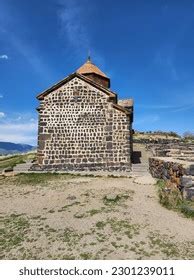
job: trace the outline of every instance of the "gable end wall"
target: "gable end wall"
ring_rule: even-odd
[[[129,171],[131,166],[130,159],[130,116],[119,110],[114,108],[112,103],[107,95],[103,92],[95,88],[77,77],[75,77],[64,85],[47,95],[41,102],[39,112],[38,150],[38,164],[45,170],[62,170],[73,171],[80,170]]]

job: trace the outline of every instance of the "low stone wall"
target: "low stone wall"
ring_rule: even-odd
[[[180,180],[183,175],[188,175],[188,167],[184,165],[184,163],[173,161],[172,161],[169,159],[164,158],[152,157],[153,158],[149,158],[149,168],[151,175],[155,178],[166,180],[170,180],[172,182],[177,184],[177,186],[180,185]]]
[[[163,144],[167,145],[170,144],[174,144],[172,145],[182,143],[181,138],[180,140],[178,139],[171,139],[159,138],[155,139],[149,138],[136,138],[134,135],[134,139],[133,141],[134,143],[143,144],[157,144],[155,145]]]
[[[166,143],[165,145],[160,143],[154,144],[151,143],[147,144],[146,145],[146,149],[152,152],[153,156],[156,157],[170,157],[174,159],[175,158],[180,158],[187,160],[187,158],[190,158],[193,162],[194,154],[194,146],[192,143],[188,143],[181,142],[177,143]]]
[[[149,159],[149,168],[151,175],[155,178],[162,179],[166,181],[169,181],[175,184],[182,192],[183,196],[185,199],[194,201],[194,164],[171,158],[153,157]]]

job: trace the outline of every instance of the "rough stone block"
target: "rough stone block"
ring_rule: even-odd
[[[183,197],[187,200],[189,200],[194,201],[194,187],[190,187],[192,188],[187,188],[183,190]]]
[[[189,171],[190,175],[194,175],[194,165],[190,165]]]

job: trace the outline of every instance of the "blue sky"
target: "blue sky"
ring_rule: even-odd
[[[127,0],[114,1],[110,0],[35,0],[31,1],[21,0],[0,0],[0,141],[11,141],[19,143],[36,144],[37,124],[37,114],[35,109],[38,105],[36,98],[37,94],[74,71],[86,60],[89,48],[91,52],[92,59],[111,79],[111,88],[119,94],[119,98],[134,98],[135,104],[135,113],[134,128],[138,130],[156,130],[175,131],[179,133],[186,131],[194,131],[194,38],[193,34],[194,26],[194,0],[184,0]]]

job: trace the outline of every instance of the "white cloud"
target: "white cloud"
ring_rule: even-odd
[[[174,56],[170,50],[169,53],[164,53],[164,54],[159,51],[159,52],[157,51],[155,56],[154,59],[154,63],[169,75],[172,79],[176,81],[180,79],[179,78],[175,64],[176,61],[175,60]]]
[[[8,55],[4,54],[2,55],[0,55],[0,59],[8,60],[9,59]]]
[[[24,112],[20,113],[14,112],[15,113],[10,113],[9,115],[9,119],[10,123],[15,123],[19,124],[28,123],[33,121],[33,122],[37,123],[37,114],[30,112]]]
[[[60,35],[64,38],[65,44],[69,45],[71,52],[76,59],[76,63],[82,56],[84,60],[87,58],[88,52],[90,52],[92,61],[104,67],[106,63],[104,58],[92,45],[90,33],[90,19],[93,15],[94,7],[89,0],[73,0],[69,1],[63,0],[58,0],[59,6],[57,14],[60,28]]]
[[[79,1],[73,0],[71,1],[59,1],[60,4],[60,8],[58,12],[59,20],[62,33],[67,37],[69,44],[78,50],[83,49],[83,46],[86,50],[89,49],[90,44],[86,27],[84,24],[85,13],[85,9],[82,8],[86,6],[84,5],[81,6]]]
[[[38,125],[37,116],[36,114],[32,114],[32,112],[21,112],[19,113],[15,112],[11,112],[5,117],[7,118],[1,118],[0,121],[0,141],[29,144],[33,145],[37,145],[37,135]]]
[[[176,113],[177,112],[183,111],[187,111],[190,110],[194,108],[194,104],[190,103],[192,104],[183,105],[185,106],[180,106],[176,108],[175,108],[171,111]]]
[[[5,113],[4,112],[0,112],[0,118],[1,118],[5,117]]]
[[[8,123],[0,123],[0,141],[7,141],[17,143],[22,143],[36,145],[37,140],[37,123],[31,123],[27,122],[18,124],[19,123],[10,122]]]
[[[9,133],[7,134],[1,135],[0,137],[0,141],[4,142],[8,142],[24,144],[28,144],[34,146],[36,146],[37,145],[36,140],[37,139],[33,136],[23,135],[21,135]]]
[[[37,124],[31,123],[23,123],[19,124],[13,123],[1,123],[0,126],[0,130],[5,132],[14,131],[21,133],[26,132],[24,133],[35,132],[37,128]]]

